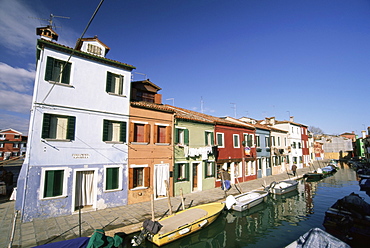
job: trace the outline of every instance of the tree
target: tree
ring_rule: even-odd
[[[313,135],[319,135],[324,134],[323,130],[322,130],[318,127],[313,126],[309,126],[308,129]]]

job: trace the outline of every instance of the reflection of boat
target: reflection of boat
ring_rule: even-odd
[[[275,200],[276,201],[282,201],[284,200],[292,197],[298,195],[298,189],[291,191],[287,193],[281,195],[277,195],[275,194],[271,195],[271,198]]]
[[[321,247],[327,247],[346,248],[350,248],[350,246],[337,238],[324,231],[319,228],[313,228],[301,236],[295,241],[285,247],[288,248],[294,248],[298,247],[302,248]]]
[[[268,186],[264,189],[267,191],[268,191],[273,194],[281,195],[292,191],[297,190],[298,182],[295,180],[282,180],[284,181],[277,182],[273,182]]]
[[[150,241],[158,246],[163,245],[178,239],[195,232],[207,226],[213,222],[219,215],[226,205],[223,203],[210,203],[189,208],[177,213],[171,215],[166,217],[159,221],[155,221],[147,220],[143,223],[143,228],[139,236],[132,239],[132,242],[134,246],[140,245],[141,241],[146,237]]]
[[[262,202],[262,203],[255,206],[244,211],[233,211],[229,212],[235,217],[238,218],[246,216],[249,216],[259,212],[263,210],[268,206],[267,202]]]
[[[366,203],[358,194],[352,193],[339,200],[325,212],[325,218],[323,224],[328,232],[338,237],[346,238],[352,242],[361,242],[370,240],[370,204]]]
[[[310,180],[314,181],[318,180],[317,181],[322,179],[323,177],[324,179],[324,174],[322,173],[314,172],[310,172],[303,175],[303,177],[306,178],[306,181]]]
[[[318,169],[318,173],[320,169],[321,169],[321,170],[324,175],[325,177],[325,175],[329,175],[335,173],[336,171],[337,170],[333,167],[329,165],[330,166],[328,166],[321,168]]]
[[[240,194],[234,197],[235,196],[229,195],[226,199],[226,206],[228,209],[232,209],[236,211],[243,211],[251,208],[265,201],[268,195],[268,191],[260,190],[256,190]]]

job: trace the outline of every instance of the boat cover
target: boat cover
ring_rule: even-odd
[[[366,215],[370,215],[370,204],[363,200],[363,198],[353,192],[349,195],[339,200],[331,207],[339,210],[344,210],[350,212],[355,215],[361,215],[357,217]]]
[[[318,248],[350,248],[350,246],[344,242],[340,240],[328,233],[324,231],[319,228],[313,228],[308,231],[308,232],[301,236],[299,238],[296,242],[297,242],[296,248],[311,248],[313,247]]]
[[[86,237],[80,237],[74,239],[56,242],[42,245],[38,246],[35,247],[40,248],[68,248],[72,247],[77,248],[86,248],[88,244],[90,238]]]

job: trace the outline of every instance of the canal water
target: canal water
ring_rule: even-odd
[[[163,247],[197,247],[201,248],[212,247],[267,247],[271,248],[278,247],[284,247],[294,241],[311,228],[318,227],[324,230],[323,222],[325,215],[325,211],[330,207],[338,200],[354,192],[362,197],[370,204],[370,196],[360,190],[359,184],[357,179],[356,172],[351,169],[345,164],[340,164],[341,168],[334,175],[315,182],[307,182],[304,180],[299,180],[298,190],[279,197],[271,195],[267,201],[245,212],[225,211],[218,217],[216,221],[203,230],[168,244]],[[145,240],[140,247],[158,247]],[[127,242],[126,247],[131,247]]]

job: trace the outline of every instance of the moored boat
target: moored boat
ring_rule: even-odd
[[[279,195],[291,192],[292,191],[297,190],[298,185],[298,181],[294,180],[281,180],[283,181],[276,182],[272,182],[269,186],[265,187],[265,190],[270,192],[270,193]]]
[[[370,179],[368,178],[362,178],[362,180],[361,178],[359,182],[360,190],[363,191],[369,191],[370,189]]]
[[[324,174],[323,173],[319,173],[315,171],[314,172],[310,172],[303,175],[304,178],[306,178],[306,180],[322,180],[320,179],[324,178]]]
[[[344,242],[328,233],[319,228],[313,228],[301,236],[295,241],[285,247],[288,248],[302,248],[321,247],[325,247],[346,248],[350,248],[350,246]]]
[[[233,210],[238,211],[243,211],[251,208],[265,201],[269,193],[268,191],[264,190],[256,190],[240,194],[236,196],[229,195],[226,199],[226,207]]]
[[[211,224],[219,215],[225,206],[225,203],[217,203],[210,203],[192,207],[166,217],[158,221],[146,220],[143,224],[143,228],[140,235],[132,239],[133,246],[138,246],[145,237],[151,242],[158,246],[161,246],[200,230]]]
[[[325,212],[325,218],[323,224],[327,231],[337,237],[349,242],[358,243],[369,242],[370,238],[370,205],[361,198],[358,194],[353,193],[340,199]]]

